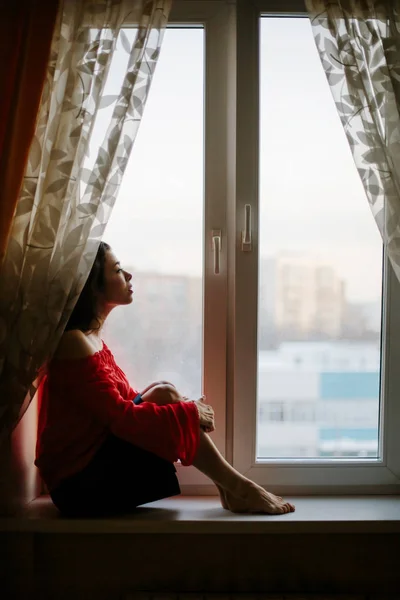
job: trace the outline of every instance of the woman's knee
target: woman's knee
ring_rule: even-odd
[[[176,391],[176,387],[171,383],[167,381],[161,381],[157,382],[157,385],[164,385],[169,386],[175,389]]]
[[[171,384],[167,382],[160,382],[143,395],[143,400],[161,405],[180,401],[180,398],[175,387]]]

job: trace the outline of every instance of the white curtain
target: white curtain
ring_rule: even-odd
[[[400,280],[400,60],[400,2],[396,0],[385,1],[365,0],[306,0],[316,44],[346,135],[374,217],[380,231],[387,252],[396,274]],[[332,176],[336,172],[332,164]]]
[[[53,353],[90,270],[102,235],[113,207],[139,125],[159,54],[172,0],[64,0],[61,4],[52,44],[51,55],[34,138],[4,260],[0,269],[0,434],[10,434],[32,399],[39,383],[43,364]],[[103,92],[116,44],[120,44],[129,56],[119,95],[105,98]],[[91,170],[83,168],[97,112],[111,105],[112,115]],[[130,36],[123,31],[123,27],[131,27]]]

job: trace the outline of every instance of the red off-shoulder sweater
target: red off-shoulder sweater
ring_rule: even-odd
[[[191,401],[160,406],[147,402],[136,405],[131,401],[139,393],[131,388],[125,375],[116,363],[107,345],[103,341],[103,349],[92,356],[77,360],[54,359],[50,362],[48,371],[39,389],[40,407],[35,464],[50,491],[64,479],[82,470],[90,461],[110,433],[171,462],[180,460],[184,466],[192,464],[199,444],[199,418],[196,406]]]

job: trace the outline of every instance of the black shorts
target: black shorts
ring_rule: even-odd
[[[74,517],[96,517],[117,515],[129,512],[140,505],[180,494],[180,489],[174,465],[150,452],[139,448],[111,434],[107,439],[91,461],[82,471],[62,481],[50,494],[53,502],[56,506],[65,516]]]

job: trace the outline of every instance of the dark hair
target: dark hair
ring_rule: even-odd
[[[105,277],[104,274],[106,252],[112,248],[106,242],[100,242],[96,257],[86,282],[79,297],[66,326],[65,331],[74,329],[78,329],[84,332],[93,330],[93,327],[90,326],[93,320],[98,320],[100,328],[100,322],[96,311],[97,297],[97,293],[104,290]]]

